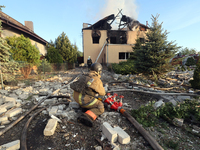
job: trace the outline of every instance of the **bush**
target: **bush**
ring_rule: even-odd
[[[38,73],[40,73],[45,72],[43,73],[47,72],[51,72],[52,70],[51,64],[46,61],[48,60],[44,59],[43,59],[41,64],[38,68]]]
[[[193,78],[194,79],[189,81],[192,87],[196,89],[200,89],[200,62],[199,62],[196,67],[194,71]]]
[[[131,74],[135,74],[136,72],[134,68],[134,65],[132,60],[129,60],[125,62],[120,62],[119,64],[113,63],[112,66],[113,71],[118,74],[124,74],[122,75]]]
[[[186,71],[185,67],[182,65],[181,68],[182,71]]]
[[[187,60],[185,65],[188,66],[195,65],[196,63],[194,58],[193,57],[189,57]]]

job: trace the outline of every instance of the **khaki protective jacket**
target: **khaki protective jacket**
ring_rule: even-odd
[[[73,96],[76,102],[80,104],[82,106],[80,107],[89,108],[98,107],[103,107],[103,105],[99,105],[101,102],[102,104],[102,102],[94,97],[95,96],[87,95],[87,94],[85,95],[76,91],[74,91]],[[98,73],[94,71],[90,71],[89,75],[93,80],[88,81],[87,86],[88,84],[88,89],[93,91],[97,94],[103,96],[106,94],[105,90],[103,86],[103,84],[100,78],[102,77],[98,74]],[[100,109],[102,108],[98,108]]]

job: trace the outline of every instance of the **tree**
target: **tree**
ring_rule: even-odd
[[[55,47],[59,52],[61,55],[63,59],[63,61],[65,61],[69,63],[74,63],[76,61],[77,57],[77,53],[75,47],[70,42],[68,38],[64,32],[61,32],[63,33],[59,36],[58,37],[55,41]]]
[[[187,55],[192,54],[196,54],[198,52],[196,50],[192,48],[190,49],[186,47],[187,48],[182,48],[180,51],[181,55]]]
[[[200,89],[200,62],[198,62],[194,71],[193,78],[194,79],[189,81],[192,87],[196,89]]]
[[[165,29],[164,33],[162,27],[162,23],[160,24],[158,23],[158,19],[159,15],[155,15],[157,16],[155,18],[152,14],[152,24],[150,28],[149,32],[146,33],[147,39],[147,40],[144,44],[140,44],[138,38],[136,41],[136,46],[132,48],[134,50],[133,54],[135,59],[134,64],[135,69],[138,73],[149,74],[155,74],[160,75],[171,70],[173,68],[172,67],[169,62],[170,60],[175,54],[178,48],[174,42],[168,42],[167,39],[168,32]]]
[[[31,43],[30,39],[25,37],[22,35],[18,37],[15,36],[6,38],[8,43],[11,47],[10,51],[12,54],[12,58],[16,61],[21,61],[27,64],[24,65],[26,66],[21,67],[21,71],[25,78],[28,78],[29,73],[30,74],[32,67],[33,66],[39,66],[40,64],[40,53],[38,49],[33,45]]]
[[[10,81],[14,79],[15,78],[14,74],[18,69],[18,63],[17,63],[10,59],[11,54],[10,53],[9,51],[11,47],[8,45],[6,40],[0,36],[0,59],[1,67],[0,65],[1,71],[1,73],[3,73],[1,80],[3,81],[4,80]],[[2,32],[2,24],[0,20],[0,35]],[[0,11],[1,11],[3,7],[4,8],[5,7],[0,5]]]

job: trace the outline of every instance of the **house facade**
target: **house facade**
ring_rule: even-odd
[[[87,62],[88,56],[90,56],[93,62],[98,62],[104,64],[114,63],[118,63],[122,61],[126,61],[129,57],[131,52],[133,52],[132,46],[133,47],[135,43],[137,38],[140,38],[141,42],[144,42],[146,38],[146,34],[144,33],[148,32],[148,26],[142,24],[135,20],[131,19],[131,18],[124,15],[122,15],[118,28],[119,29],[112,30],[111,24],[112,24],[116,17],[112,14],[112,15],[106,17],[100,20],[94,24],[93,25],[83,24],[82,34],[83,38],[83,47],[84,61],[85,65]]]
[[[25,25],[22,24],[6,14],[1,11],[0,12],[0,19],[2,23],[2,31],[3,31],[0,35],[0,36],[4,38],[7,37],[16,36],[20,36],[22,33],[25,37],[29,38],[33,46],[34,44],[37,49],[38,49],[41,55],[41,56],[45,56],[47,52],[46,47],[46,45],[48,42],[36,34],[34,33],[33,26],[33,22],[29,21],[25,21]]]

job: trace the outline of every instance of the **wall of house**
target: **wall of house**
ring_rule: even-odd
[[[46,55],[47,51],[46,49],[46,45],[44,45],[30,38],[29,38],[31,42],[32,45],[36,46],[36,47],[40,52],[40,54],[45,55]],[[15,30],[10,30],[4,29],[1,35],[3,38],[7,37],[16,36],[17,36],[17,37],[21,35],[22,33],[19,32]]]
[[[133,47],[136,41],[135,41],[138,37],[141,38],[145,38],[146,36],[145,32],[138,29],[134,31],[127,31],[127,44],[109,44],[106,46],[105,46],[103,51],[97,62],[102,63],[118,63],[122,61],[126,61],[126,59],[119,59],[119,53],[122,52],[133,52],[132,46]],[[94,63],[106,40],[107,36],[107,30],[98,30],[101,32],[101,36],[99,42],[99,44],[93,44],[92,37],[92,30],[83,30],[83,40],[84,58],[84,63],[87,64],[88,55],[89,57],[90,55],[93,62]]]
[[[88,55],[89,56],[90,56],[93,62],[94,63],[104,44],[106,40],[107,36],[107,30],[100,30],[101,36],[99,40],[99,43],[97,44],[93,44],[92,35],[92,30],[83,30],[82,37],[83,35],[83,41],[84,57],[84,63],[87,64]],[[97,62],[102,63],[102,61],[103,55],[101,55],[98,60]],[[104,53],[103,51],[102,53]],[[104,50],[105,52],[105,49]]]

